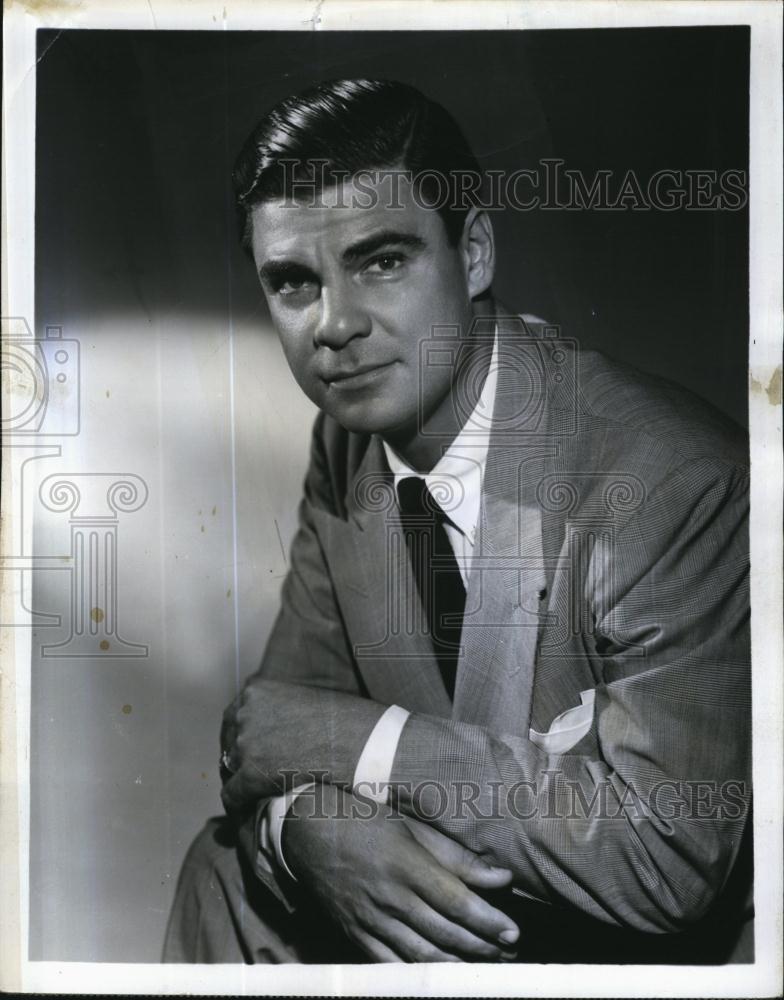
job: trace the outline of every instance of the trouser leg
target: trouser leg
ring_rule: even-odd
[[[225,818],[210,820],[192,844],[183,864],[167,929],[163,960],[170,963],[215,963],[360,962],[366,960],[329,918],[304,906],[291,913],[240,862],[231,827]]]

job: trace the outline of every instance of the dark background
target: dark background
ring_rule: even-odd
[[[590,178],[598,169],[612,169],[616,186],[629,168],[644,182],[658,169],[747,170],[749,31],[744,27],[519,32],[219,32],[39,31],[36,278],[38,326],[84,310],[84,305],[116,314],[141,306],[151,315],[164,310],[217,318],[267,316],[255,277],[237,245],[229,177],[236,150],[261,115],[277,100],[320,79],[359,75],[395,78],[411,83],[448,108],[462,124],[483,168],[513,170],[555,155]],[[747,420],[747,212],[743,211],[510,211],[493,213],[499,245],[498,297],[514,310],[532,312],[562,326],[565,334],[650,371],[675,379],[716,404],[741,423]]]
[[[238,246],[230,184],[234,154],[259,117],[278,100],[322,78],[363,75],[404,79],[445,105],[461,123],[484,168],[512,171],[554,156],[588,176],[611,169],[616,183],[632,168],[644,183],[656,171],[747,169],[748,28],[711,28],[525,32],[216,32],[40,31],[37,68],[36,328],[57,325],[81,343],[82,419],[78,436],[61,442],[63,455],[38,463],[45,472],[133,472],[150,484],[148,505],[120,522],[119,590],[123,635],[150,645],[147,659],[34,659],[32,671],[30,956],[35,960],[156,962],[184,851],[209,815],[221,811],[217,762],[220,716],[242,676],[256,668],[277,607],[307,454],[312,408],[289,378],[252,268]],[[505,305],[561,324],[566,334],[647,370],[674,378],[745,423],[747,392],[747,211],[542,211],[494,213],[500,255],[496,292]],[[68,615],[67,573],[35,573],[34,607]],[[68,552],[68,518],[40,511],[34,523],[37,553]],[[40,642],[67,634],[41,628]]]

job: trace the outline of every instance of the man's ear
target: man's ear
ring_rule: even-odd
[[[468,211],[464,224],[460,245],[465,267],[466,278],[469,294],[472,299],[478,297],[489,289],[494,276],[495,262],[495,252],[493,226],[486,210],[474,207]]]

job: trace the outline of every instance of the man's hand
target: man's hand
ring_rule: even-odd
[[[249,680],[238,699],[225,711],[221,741],[232,775],[224,784],[223,801],[228,812],[239,811],[252,805],[261,798],[283,792],[285,774],[295,785],[316,779],[347,787],[351,784],[355,767],[367,739],[386,707],[361,697],[327,689],[288,684],[255,676]]]
[[[313,792],[299,796],[284,824],[284,851],[290,868],[355,942],[375,961],[458,961],[465,959],[490,961],[513,957],[512,948],[520,933],[514,923],[468,887],[487,890],[504,888],[511,880],[511,872],[489,866],[484,860],[432,828],[413,820],[396,817],[388,807],[378,809],[331,785],[318,785]]]

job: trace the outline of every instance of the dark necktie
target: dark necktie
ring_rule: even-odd
[[[415,578],[431,635],[435,655],[449,696],[453,699],[465,600],[465,589],[455,555],[444,526],[447,517],[432,496],[422,478],[409,477],[400,481],[397,486],[402,524]]]

